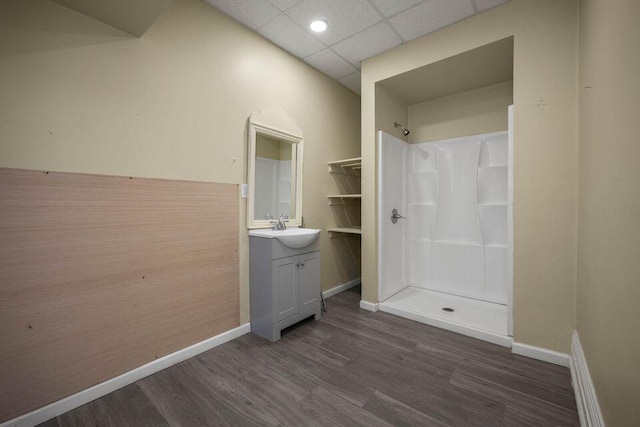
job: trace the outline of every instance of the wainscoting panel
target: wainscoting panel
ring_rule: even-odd
[[[0,423],[99,383],[239,325],[238,185],[4,169],[0,169],[0,388]]]

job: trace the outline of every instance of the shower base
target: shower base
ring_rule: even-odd
[[[379,304],[379,310],[385,312],[482,340],[507,347],[512,347],[512,338],[507,334],[508,314],[507,306],[414,287],[408,287]],[[443,308],[449,308],[455,311],[444,311]]]

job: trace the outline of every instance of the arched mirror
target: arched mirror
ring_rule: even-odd
[[[302,214],[302,179],[303,139],[301,130],[289,116],[281,109],[269,109],[254,113],[249,117],[248,140],[248,180],[249,188],[247,212],[247,228],[271,228],[271,221],[283,217],[288,218],[288,226],[300,226]]]

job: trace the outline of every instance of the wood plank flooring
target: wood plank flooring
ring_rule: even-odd
[[[290,328],[276,344],[249,334],[144,379],[49,421],[46,427],[91,426],[456,426],[580,426],[568,369],[515,355],[508,349],[384,313],[373,313],[359,309],[359,287],[327,299],[327,311],[319,322],[310,321]]]

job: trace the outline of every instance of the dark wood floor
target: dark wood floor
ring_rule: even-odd
[[[326,300],[328,311],[319,322],[308,322],[292,328],[276,344],[249,334],[167,369],[65,414],[46,424],[53,426],[315,426],[320,425],[361,426],[579,426],[569,371],[565,368],[514,355],[508,349],[383,313],[373,313],[358,309],[359,289],[355,288]]]

